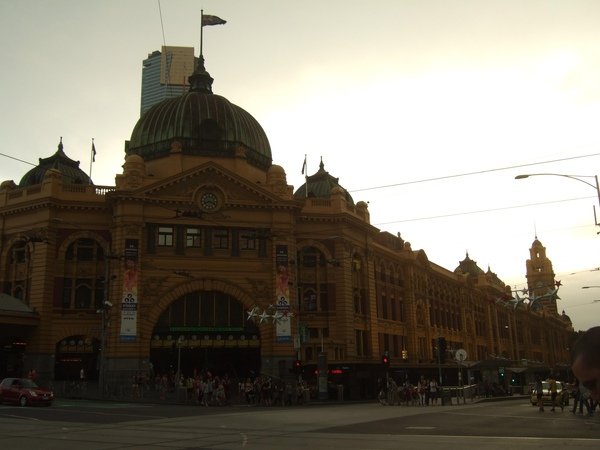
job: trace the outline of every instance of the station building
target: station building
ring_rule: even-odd
[[[201,57],[185,94],[159,102],[142,115],[125,145],[124,162],[113,186],[96,186],[60,142],[57,151],[22,176],[18,183],[8,179],[0,184],[0,376],[21,375],[34,368],[44,381],[75,380],[83,367],[89,379],[108,385],[129,382],[133,374],[209,370],[239,379],[262,373],[284,378],[300,363],[304,379],[315,381],[318,373],[328,385],[344,385],[347,399],[374,396],[376,380],[385,372],[400,379],[442,375],[444,384],[457,384],[457,368],[465,367],[464,382],[487,380],[525,384],[531,374],[551,370],[567,372],[573,328],[569,318],[556,310],[558,287],[544,248],[536,236],[526,266],[528,286],[524,293],[515,293],[490,270],[484,271],[468,255],[451,271],[429,260],[425,250],[412,248],[408,241],[372,226],[367,202],[355,200],[322,163],[297,189],[287,183],[284,167],[274,164],[268,139],[262,127],[248,112],[212,91],[212,80]],[[453,356],[459,348],[467,352],[459,366]],[[389,355],[389,368],[382,367],[382,354]]]

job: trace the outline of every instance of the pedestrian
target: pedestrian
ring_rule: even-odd
[[[438,384],[435,378],[432,378],[429,383],[429,396],[431,401],[431,405],[437,405],[438,403],[437,399],[438,397]]]
[[[537,376],[535,384],[534,389],[536,393],[537,403],[540,412],[544,412],[543,393],[543,384],[540,376]]]
[[[425,376],[421,376],[418,383],[418,387],[419,403],[420,406],[425,406],[426,393],[427,389],[427,383],[424,377]]]
[[[595,401],[600,401],[600,326],[596,326],[591,328],[580,336],[573,347],[572,358],[572,368],[573,374],[580,380],[580,385],[590,391],[590,397]]]
[[[551,374],[548,381],[549,385],[549,389],[551,400],[551,411],[554,412],[555,410],[556,405],[557,401],[557,394],[558,394],[556,381],[553,375]]]
[[[593,414],[590,402],[594,401],[590,397],[591,392],[582,384],[580,384],[579,388],[580,390],[579,407],[579,411],[583,416],[583,408],[585,405],[586,412],[589,417]]]

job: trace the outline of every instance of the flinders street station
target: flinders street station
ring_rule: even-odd
[[[457,255],[458,266],[451,271],[428,259],[426,249],[414,249],[400,237],[371,226],[368,204],[349,195],[324,159],[302,186],[288,185],[284,166],[275,164],[267,135],[251,114],[212,91],[212,80],[200,56],[187,93],[157,103],[142,114],[125,145],[122,165],[116,167],[113,186],[96,186],[58,137],[36,167],[0,184],[0,377],[25,375],[34,369],[42,382],[55,384],[78,379],[83,369],[87,379],[101,387],[129,384],[134,374],[195,373],[203,370],[241,380],[261,374],[283,379],[302,379],[322,390],[342,385],[349,400],[376,396],[377,379],[386,375],[415,382],[421,376],[440,378],[444,386],[485,381],[522,388],[537,376],[553,372],[566,379],[570,363],[569,348],[574,335],[571,319],[556,309],[559,287],[544,245],[533,235],[529,259],[523,262],[529,287],[515,293],[495,273],[481,269],[469,255]]]

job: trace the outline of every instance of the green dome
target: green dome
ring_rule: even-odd
[[[465,259],[459,263],[459,265],[454,271],[454,273],[463,273],[474,276],[479,275],[483,275],[485,272],[477,265],[476,261],[470,259],[467,252]]]
[[[47,158],[39,158],[39,165],[27,172],[22,178],[19,183],[19,187],[25,187],[43,183],[46,172],[51,169],[55,169],[61,173],[63,178],[63,182],[67,184],[92,184],[91,179],[83,170],[79,168],[80,162],[72,160],[64,153],[63,149],[62,138],[61,139],[57,151],[51,156]]]
[[[212,93],[212,79],[204,67],[202,56],[195,71],[190,77],[190,91],[178,97],[165,100],[153,106],[141,116],[133,130],[130,141],[126,143],[126,155],[137,154],[145,160],[149,160],[169,156],[174,141],[181,143],[181,152],[186,155],[225,157],[234,157],[240,148],[245,150],[248,163],[267,170],[272,164],[272,155],[268,139],[262,127],[248,112],[230,102],[226,98]]]
[[[323,198],[330,198],[332,189],[334,188],[338,188],[342,190],[348,203],[354,204],[353,198],[351,196],[338,182],[339,178],[333,177],[326,170],[325,172],[323,161],[321,160],[318,171],[313,175],[306,178],[306,183],[296,190],[293,196],[297,199],[300,199],[308,197]]]

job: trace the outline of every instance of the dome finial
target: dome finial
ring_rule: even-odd
[[[188,78],[190,85],[189,92],[199,92],[203,93],[212,94],[212,85],[213,79],[210,75],[206,70],[204,64],[204,58],[202,54],[198,58],[198,62],[195,70],[193,74]]]
[[[57,149],[57,153],[64,153],[63,147],[62,136],[60,136],[60,140]]]

